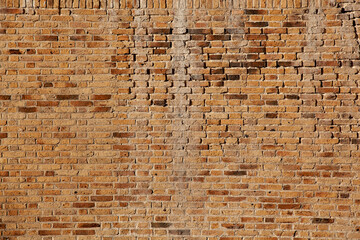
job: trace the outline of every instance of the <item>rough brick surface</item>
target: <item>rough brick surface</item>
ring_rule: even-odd
[[[10,240],[38,239],[71,240],[95,239],[108,240],[143,239],[255,240],[360,239],[360,115],[359,111],[360,33],[360,3],[356,0],[0,0],[0,238]]]

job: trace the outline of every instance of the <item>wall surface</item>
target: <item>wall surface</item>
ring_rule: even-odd
[[[0,240],[42,239],[47,240],[143,240],[147,239],[260,240],[360,239],[360,87],[360,2],[354,0],[0,0]]]

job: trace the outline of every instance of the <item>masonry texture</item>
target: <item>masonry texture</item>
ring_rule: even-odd
[[[360,239],[360,1],[356,0],[0,0],[0,240],[42,239],[47,240],[143,240],[188,239],[211,240],[261,240]]]

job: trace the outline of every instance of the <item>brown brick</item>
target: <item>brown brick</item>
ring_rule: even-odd
[[[248,98],[248,96],[244,94],[231,94],[224,96],[228,99],[235,99],[244,100]]]
[[[111,95],[93,95],[92,98],[92,100],[107,100],[111,99]]]
[[[85,35],[77,35],[75,36],[70,36],[70,40],[75,41],[85,41],[90,39]]]
[[[240,229],[244,228],[244,224],[237,224],[225,223],[220,225],[223,227],[229,229]]]
[[[268,11],[266,10],[250,9],[245,9],[244,12],[245,14],[252,15],[264,15],[268,13]]]
[[[56,99],[59,100],[76,100],[80,97],[77,95],[56,95]]]
[[[78,107],[85,107],[92,106],[93,104],[93,102],[89,101],[72,101],[69,103],[73,106]]]
[[[326,218],[313,218],[312,221],[312,223],[334,223],[334,219]]]
[[[91,201],[111,201],[113,200],[113,196],[92,196],[91,199]]]
[[[190,230],[188,229],[180,229],[178,230],[169,230],[169,234],[172,235],[190,235]]]
[[[228,195],[229,193],[229,191],[225,190],[207,190],[207,194],[210,195]]]
[[[91,208],[95,207],[95,203],[91,203],[83,202],[82,203],[78,202],[77,203],[73,203],[73,207],[78,208]]]
[[[9,53],[12,54],[22,54],[20,50],[18,49],[9,49]]]
[[[75,138],[76,134],[74,133],[67,133],[63,132],[65,133],[54,133],[54,137],[57,138]]]
[[[35,41],[58,41],[58,36],[52,35],[37,35],[39,36],[35,36]]]
[[[11,95],[0,95],[0,100],[11,100]]]
[[[245,171],[224,171],[224,175],[233,176],[242,176],[247,175],[247,172]]]
[[[8,133],[0,133],[0,139],[3,138],[7,138],[8,137]]]
[[[153,48],[156,47],[161,47],[170,48],[171,46],[171,42],[150,42],[149,45],[149,47]]]
[[[0,10],[0,14],[22,14],[24,13],[24,9],[16,8],[1,8]]]
[[[267,118],[277,118],[278,116],[278,114],[276,113],[266,113],[265,116]]]
[[[299,204],[279,204],[278,207],[280,209],[300,209],[301,207],[301,205]]]
[[[268,26],[268,22],[248,22],[244,24],[246,25],[244,26],[249,27],[266,27]]]
[[[171,29],[169,28],[151,28],[153,29],[148,29],[150,35],[151,34],[171,34]]]
[[[116,138],[128,138],[135,137],[135,133],[122,132],[120,133],[115,132],[114,134],[113,132],[113,136]]]
[[[306,22],[284,22],[283,25],[283,27],[297,27],[301,28],[302,27],[306,27]]]
[[[96,107],[91,111],[94,112],[110,112],[111,111],[111,107]]]
[[[79,228],[97,228],[101,226],[99,223],[80,223],[76,226]]]
[[[40,236],[53,235],[61,235],[61,231],[59,230],[39,230],[38,233]]]
[[[18,108],[19,112],[28,113],[30,113],[37,112],[37,108],[35,107],[20,107]]]
[[[95,235],[95,230],[74,230],[73,233],[75,235]]]
[[[53,228],[73,228],[74,226],[74,224],[70,223],[53,223]]]
[[[188,29],[188,33],[191,34],[209,34],[211,33],[211,29]]]
[[[172,225],[171,223],[161,222],[152,222],[151,225],[152,228],[167,228],[171,226]]]

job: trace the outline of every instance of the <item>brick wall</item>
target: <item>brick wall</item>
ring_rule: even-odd
[[[257,240],[360,239],[360,115],[359,111],[360,53],[360,2],[355,0],[66,0],[0,0],[0,239],[80,240],[84,239],[119,240],[142,239]]]

